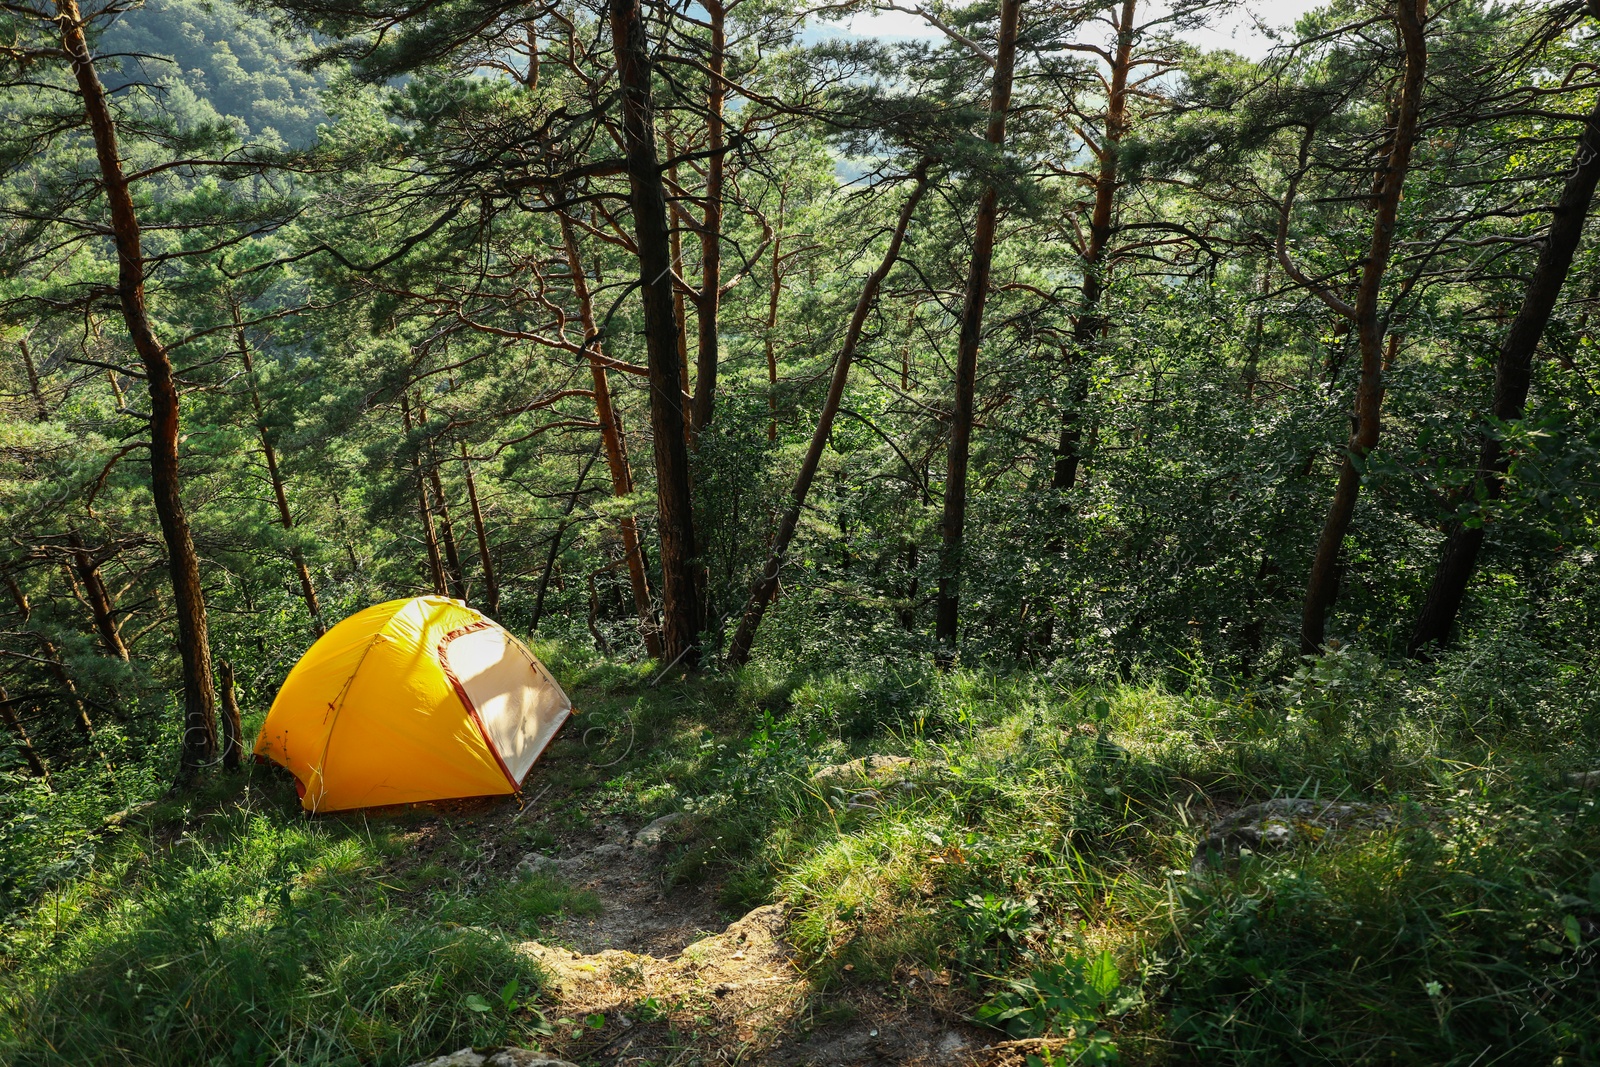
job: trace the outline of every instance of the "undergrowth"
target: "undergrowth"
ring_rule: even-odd
[[[564,911],[592,911],[593,899],[549,880],[527,879],[473,887],[461,874],[465,855],[448,856],[449,866],[395,864],[407,851],[403,825],[303,818],[283,782],[208,798],[209,810],[167,802],[141,813],[123,830],[104,834],[91,870],[46,892],[31,909],[13,915],[3,934],[4,981],[0,985],[0,1062],[20,1064],[252,1065],[397,1063],[448,1045],[538,1041],[540,973],[513,948],[513,936],[534,933],[540,920]],[[509,1004],[502,994],[508,987],[522,994]]]
[[[115,832],[81,820],[60,838],[93,858],[62,869],[44,844],[30,870],[54,870],[8,918],[0,983],[0,1060],[17,1063],[400,1064],[463,1043],[538,1042],[543,1026],[539,974],[513,947],[557,914],[594,910],[594,900],[550,880],[474,878],[474,859],[489,847],[541,848],[562,833],[683,811],[670,833],[662,879],[714,892],[729,915],[778,900],[790,907],[790,934],[822,999],[915,973],[944,975],[965,994],[974,1017],[1018,1037],[1046,1037],[1038,1063],[1370,1063],[1599,1063],[1600,798],[1567,778],[1596,765],[1598,716],[1588,671],[1521,678],[1492,656],[1401,670],[1347,646],[1273,687],[1214,680],[1201,671],[1104,684],[1047,676],[934,671],[900,665],[783,675],[759,668],[696,681],[552,647],[540,650],[583,711],[533,776],[549,794],[512,843],[478,840],[462,825],[430,856],[412,855],[405,818],[305,820],[284,788],[265,781],[147,810]],[[1327,831],[1302,825],[1291,848],[1206,863],[1195,854],[1213,819],[1252,802],[1284,796],[1362,803],[1387,814],[1375,829]],[[868,754],[902,757],[889,774],[852,784],[816,772]]]

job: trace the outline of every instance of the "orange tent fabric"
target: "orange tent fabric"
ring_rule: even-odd
[[[379,603],[344,620],[319,639],[290,672],[266,717],[253,751],[281,765],[297,777],[306,811],[332,811],[422,801],[514,793],[573,709],[565,693],[528,649],[504,628],[459,601],[432,596]]]

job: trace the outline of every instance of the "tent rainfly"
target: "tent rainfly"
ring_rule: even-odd
[[[517,793],[525,776],[572,711],[570,700],[529,649],[501,626],[460,602],[435,595],[374,605],[342,621],[317,641],[290,672],[266,717],[253,752],[283,766],[296,777],[305,810],[321,812],[444,799]]]

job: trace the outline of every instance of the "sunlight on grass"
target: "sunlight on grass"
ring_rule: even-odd
[[[1569,787],[1560,775],[1582,757],[1549,746],[1551,734],[1466,697],[1477,680],[1457,677],[1447,695],[1351,658],[1275,689],[1170,688],[1148,679],[1099,686],[977,672],[836,672],[785,678],[758,667],[731,677],[649,686],[649,671],[585,660],[582,725],[546,772],[567,794],[493,847],[547,848],[562,834],[682,811],[660,856],[663,887],[703,887],[734,916],[771,901],[786,904],[799,964],[819,992],[942,976],[970,1008],[1006,1025],[1081,1035],[1084,1053],[1152,1063],[1173,1046],[1261,1066],[1318,1056],[1464,1063],[1488,1044],[1551,1059],[1587,1047],[1587,1014],[1600,990],[1590,963],[1600,905],[1600,818],[1594,794]],[[413,818],[305,820],[288,797],[252,790],[157,808],[100,847],[91,870],[46,889],[6,930],[0,1056],[14,1063],[401,1063],[450,1044],[538,1040],[538,972],[514,947],[557,917],[597,915],[599,898],[546,876],[479,880],[470,874],[485,845],[467,825],[440,824],[421,853]],[[1357,800],[1385,815],[1368,829],[1333,832],[1307,825],[1288,849],[1195,859],[1216,816],[1273,796]],[[871,780],[838,779],[838,767],[863,754],[900,757]]]

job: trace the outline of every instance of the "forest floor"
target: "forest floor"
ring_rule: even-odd
[[[143,1067],[404,1067],[467,1046],[538,1047],[587,1067],[1043,1064],[1501,1063],[1511,1056],[1567,1065],[1600,1063],[1600,788],[1582,774],[1600,766],[1600,745],[1580,718],[1564,725],[1475,696],[1459,679],[1433,693],[1379,671],[1321,691],[1170,689],[1155,683],[1071,687],[1039,675],[874,671],[656,679],[650,668],[539,651],[581,710],[527,779],[525,802],[508,799],[305,817],[286,774],[264,765],[105,819],[165,786],[86,784],[33,795],[28,834],[6,837],[3,888],[32,895],[0,922],[0,1065]]]
[[[587,829],[561,829],[557,811],[575,801],[571,777],[557,773],[543,786],[537,805],[521,811],[511,802],[419,807],[449,809],[448,824],[430,819],[406,835],[408,848],[393,870],[398,875],[442,852],[478,851],[477,877],[549,879],[590,895],[585,907],[552,918],[536,940],[522,941],[517,948],[537,961],[544,978],[545,1014],[558,1017],[541,1048],[585,1064],[731,1062],[786,1067],[816,1064],[944,1065],[1011,1062],[1012,1043],[992,1029],[973,1026],[971,997],[952,987],[950,972],[905,965],[888,981],[821,996],[787,937],[788,915],[783,905],[768,903],[737,917],[718,904],[719,883],[672,885],[666,864],[681,817],[674,814],[643,824],[602,808],[590,809]],[[585,765],[580,726],[552,746],[545,767]],[[519,856],[504,846],[528,825],[547,847]]]

